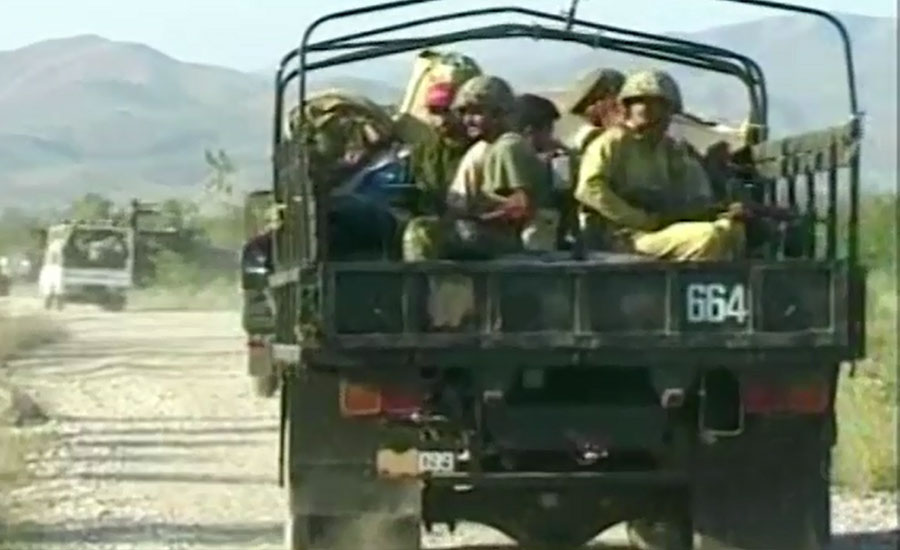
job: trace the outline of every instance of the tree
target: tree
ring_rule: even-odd
[[[94,221],[114,218],[114,205],[112,201],[102,195],[95,193],[87,193],[73,202],[69,208],[69,215],[72,219],[82,221]]]
[[[161,222],[165,228],[170,228],[178,231],[182,231],[195,225],[198,212],[198,208],[196,204],[192,202],[175,199],[167,199],[161,203],[159,210],[160,212]]]
[[[233,176],[237,171],[236,166],[228,155],[223,149],[213,152],[207,149],[204,153],[206,163],[211,172],[207,178],[205,184],[206,190],[226,197],[231,198],[233,194],[233,184],[231,180]]]

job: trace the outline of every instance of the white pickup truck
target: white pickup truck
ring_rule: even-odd
[[[94,303],[110,311],[121,311],[126,305],[128,291],[133,285],[134,245],[133,232],[130,228],[111,225],[64,223],[49,228],[44,259],[39,278],[39,291],[47,309],[60,309],[68,302]]]

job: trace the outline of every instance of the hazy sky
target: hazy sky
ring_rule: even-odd
[[[38,41],[81,34],[96,34],[112,39],[144,43],[181,60],[215,64],[246,70],[270,68],[281,53],[296,45],[305,26],[314,17],[324,13],[364,4],[364,0],[0,0],[0,50],[14,49]],[[637,27],[652,31],[688,31],[778,14],[772,11],[737,5],[719,0],[581,0],[580,16],[619,25]],[[868,15],[897,17],[896,0],[794,0],[795,2],[828,10]],[[416,9],[418,14],[446,10],[450,7],[466,8],[501,4],[484,0],[440,0]],[[568,4],[568,0],[509,0],[509,3],[559,12]],[[333,31],[347,31],[346,27],[333,26]],[[362,25],[373,25],[371,18]]]

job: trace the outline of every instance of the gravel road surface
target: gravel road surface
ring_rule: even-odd
[[[34,351],[7,365],[15,383],[43,404],[52,422],[35,429],[53,435],[47,448],[29,462],[36,481],[14,492],[11,501],[15,522],[0,541],[0,548],[54,550],[220,549],[281,550],[285,499],[276,482],[278,402],[253,397],[245,368],[238,314],[230,312],[140,312],[108,313],[85,307],[72,307],[55,314],[69,327],[70,339]],[[855,496],[836,493],[834,499],[835,550],[884,550],[897,548],[897,499],[890,495]],[[464,526],[452,536],[427,536],[427,545],[438,547],[454,542],[469,544],[499,544],[504,538],[482,527]],[[623,548],[620,530],[604,538],[617,548]],[[30,304],[17,304],[17,311],[32,309]]]

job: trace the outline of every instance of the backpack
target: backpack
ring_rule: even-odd
[[[329,90],[313,95],[308,99],[304,110],[307,127],[306,139],[309,146],[310,171],[316,181],[333,185],[362,166],[378,151],[392,140],[394,133],[394,124],[385,109],[368,99],[343,90]],[[297,134],[300,125],[299,112],[295,106],[290,115],[290,127],[292,134]]]
[[[404,98],[399,108],[398,115],[410,115],[423,121],[427,122],[428,113],[425,107],[425,99],[429,88],[434,84],[440,82],[449,82],[457,89],[464,82],[483,73],[473,58],[457,53],[442,53],[430,50],[420,52],[414,64],[412,74],[407,86]]]

